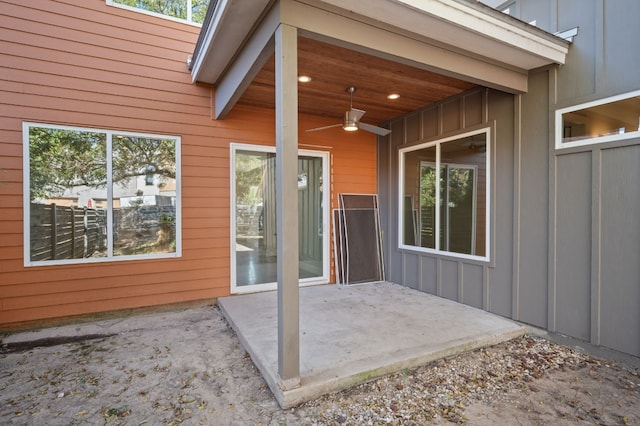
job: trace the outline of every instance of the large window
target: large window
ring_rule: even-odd
[[[448,254],[481,260],[488,260],[489,246],[489,157],[488,152],[490,137],[489,128],[448,138],[400,149],[399,244],[401,248]]]
[[[25,265],[68,263],[128,259],[144,257],[174,257],[180,255],[180,192],[179,178],[180,138],[176,137],[29,123],[23,123],[25,170]]]
[[[202,24],[208,7],[209,0],[107,0],[107,4],[152,14],[160,17],[197,24]]]
[[[640,137],[639,127],[640,123],[640,91],[635,91],[626,94],[557,110],[556,115],[556,148],[559,149]]]

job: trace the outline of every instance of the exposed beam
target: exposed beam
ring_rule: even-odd
[[[216,86],[215,95],[215,108],[214,117],[222,120],[232,108],[274,52],[274,45],[273,36],[279,23],[279,7],[273,7],[230,66],[224,73]]]
[[[278,370],[281,381],[280,386],[285,390],[300,386],[299,294],[298,199],[298,106],[297,83],[297,29],[286,25],[280,25],[275,32],[276,104],[276,207],[277,259],[278,331]]]

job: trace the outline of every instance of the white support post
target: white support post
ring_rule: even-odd
[[[291,389],[299,386],[300,382],[299,300],[299,271],[298,226],[298,190],[297,186],[298,166],[298,105],[297,82],[297,28],[281,24],[275,32],[276,104],[276,186],[277,278],[278,314],[278,372],[283,390]]]

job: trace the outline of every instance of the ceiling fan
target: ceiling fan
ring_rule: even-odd
[[[392,132],[391,130],[364,123],[360,122],[360,118],[366,113],[366,111],[354,108],[352,107],[353,94],[357,89],[353,86],[349,86],[346,90],[350,95],[350,110],[345,112],[343,123],[310,129],[306,130],[307,132],[311,132],[323,130],[331,128],[340,127],[347,131],[355,131],[359,129],[374,133],[381,136],[385,136]]]

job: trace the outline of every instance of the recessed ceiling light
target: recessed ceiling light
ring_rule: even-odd
[[[387,94],[387,99],[391,100],[395,100],[400,98],[400,94],[396,93],[392,93],[388,95]]]
[[[298,81],[302,83],[307,83],[311,81],[312,80],[310,76],[305,75],[301,75],[298,77]]]

